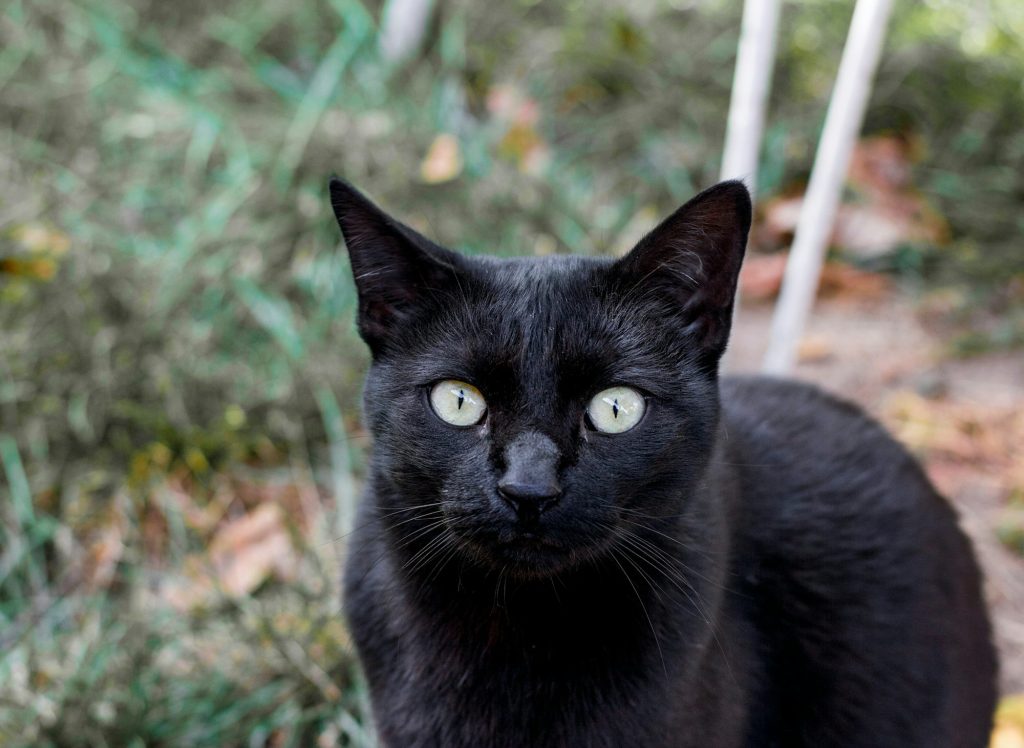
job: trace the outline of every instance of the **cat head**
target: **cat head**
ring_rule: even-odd
[[[724,182],[702,193],[674,212],[621,259],[566,256],[506,259],[465,256],[442,248],[389,216],[344,181],[331,180],[331,200],[347,246],[358,293],[357,327],[373,354],[365,392],[365,417],[375,442],[371,481],[380,516],[410,554],[434,541],[464,562],[536,578],[597,558],[629,534],[629,524],[639,518],[679,516],[710,458],[718,416],[717,368],[728,339],[735,290],[751,218],[749,193],[740,182]]]

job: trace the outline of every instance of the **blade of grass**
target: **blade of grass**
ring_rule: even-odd
[[[293,362],[299,361],[305,352],[301,335],[296,324],[291,306],[283,299],[272,295],[247,278],[236,278],[233,285],[238,296],[260,324],[273,338]]]
[[[369,15],[361,5],[353,0],[334,4],[345,25],[343,31],[339,33],[316,70],[287,130],[273,172],[275,185],[282,191],[287,190],[317,124],[329,105],[332,97],[339,85],[342,76],[361,45],[371,37],[372,23]]]
[[[336,537],[346,537],[353,525],[356,500],[349,455],[348,442],[340,407],[332,391],[327,386],[321,386],[316,389],[316,398],[329,442],[333,489],[336,505],[336,525],[333,531]]]
[[[32,504],[31,492],[27,476],[25,472],[15,440],[9,434],[0,434],[0,462],[3,466],[6,474],[16,521],[22,527],[29,527],[35,520],[35,514]]]

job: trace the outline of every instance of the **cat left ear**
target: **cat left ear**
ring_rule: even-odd
[[[696,343],[701,360],[710,368],[715,367],[725,349],[731,324],[733,302],[751,221],[752,208],[749,192],[741,181],[726,181],[702,192],[673,213],[645,237],[615,266],[618,275],[627,284],[625,289],[658,287],[677,310],[686,334]]]
[[[331,204],[345,240],[358,295],[358,329],[376,357],[386,348],[390,340],[404,329],[433,300],[445,295],[456,281],[460,259],[458,255],[437,245],[388,215],[351,185],[339,178],[332,178],[330,185]]]

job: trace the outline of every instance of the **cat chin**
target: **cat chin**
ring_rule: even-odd
[[[568,546],[556,542],[548,538],[532,538],[520,536],[506,540],[483,543],[478,540],[460,539],[461,544],[473,562],[486,569],[524,580],[532,580],[550,578],[583,566],[600,554],[600,548]]]

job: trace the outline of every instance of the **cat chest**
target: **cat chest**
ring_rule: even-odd
[[[592,644],[588,654],[581,646],[517,638],[510,641],[495,640],[493,631],[473,642],[459,641],[436,628],[431,635],[404,641],[400,665],[383,676],[386,681],[375,696],[382,733],[393,735],[390,745],[501,746],[682,746],[672,735],[672,724],[677,720],[671,703],[673,690],[663,671],[627,648]]]

